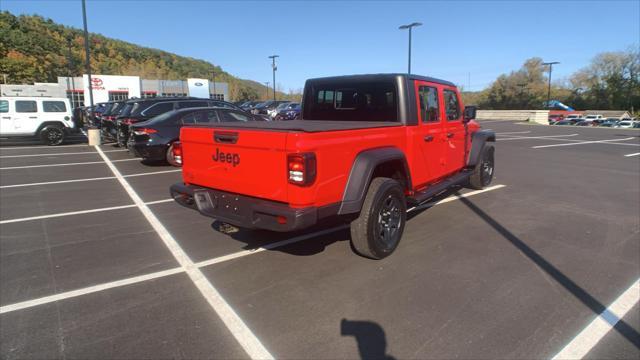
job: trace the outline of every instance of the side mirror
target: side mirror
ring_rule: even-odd
[[[476,118],[476,114],[477,108],[476,106],[465,106],[464,111],[463,117],[463,121],[466,123]]]

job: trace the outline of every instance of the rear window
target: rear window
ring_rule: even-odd
[[[0,100],[0,113],[8,113],[9,108],[9,104],[7,100]]]
[[[308,120],[326,120],[392,122],[398,122],[397,105],[397,92],[395,84],[391,79],[387,81],[326,81],[309,85],[305,91],[304,110],[303,119]]]
[[[21,113],[33,113],[37,112],[37,108],[36,101],[28,101],[22,100],[20,101],[16,101],[15,104],[16,108],[16,112]]]
[[[43,111],[46,112],[65,112],[67,111],[65,102],[61,101],[43,101]]]
[[[172,111],[174,107],[174,103],[172,102],[165,102],[163,103],[157,103],[149,107],[141,113],[143,115],[149,117],[151,117],[159,115],[169,111]]]
[[[134,107],[134,104],[128,103],[124,105],[124,106],[120,112],[119,115],[122,116],[128,116],[131,112]]]

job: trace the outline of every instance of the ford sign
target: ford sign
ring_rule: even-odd
[[[194,83],[195,86],[203,86],[203,83],[199,82]]]

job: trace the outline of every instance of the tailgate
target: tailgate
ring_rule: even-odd
[[[270,131],[250,130],[231,128],[212,128],[182,127],[180,136],[183,154],[183,181],[187,183],[234,193],[287,203],[287,155],[285,151],[287,131]]]

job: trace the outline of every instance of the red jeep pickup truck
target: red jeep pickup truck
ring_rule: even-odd
[[[464,185],[477,189],[487,186],[492,180],[494,169],[494,147],[487,143],[495,141],[495,133],[482,130],[474,120],[476,107],[463,107],[459,92],[453,83],[428,77],[403,74],[373,74],[310,79],[305,84],[301,120],[274,122],[239,122],[183,127],[180,135],[183,164],[183,183],[174,184],[169,190],[176,201],[205,215],[238,227],[279,231],[291,231],[309,227],[326,218],[340,217],[351,224],[351,239],[354,249],[365,257],[380,259],[390,255],[398,245],[405,226],[407,204],[414,205],[425,201],[453,186]]]

